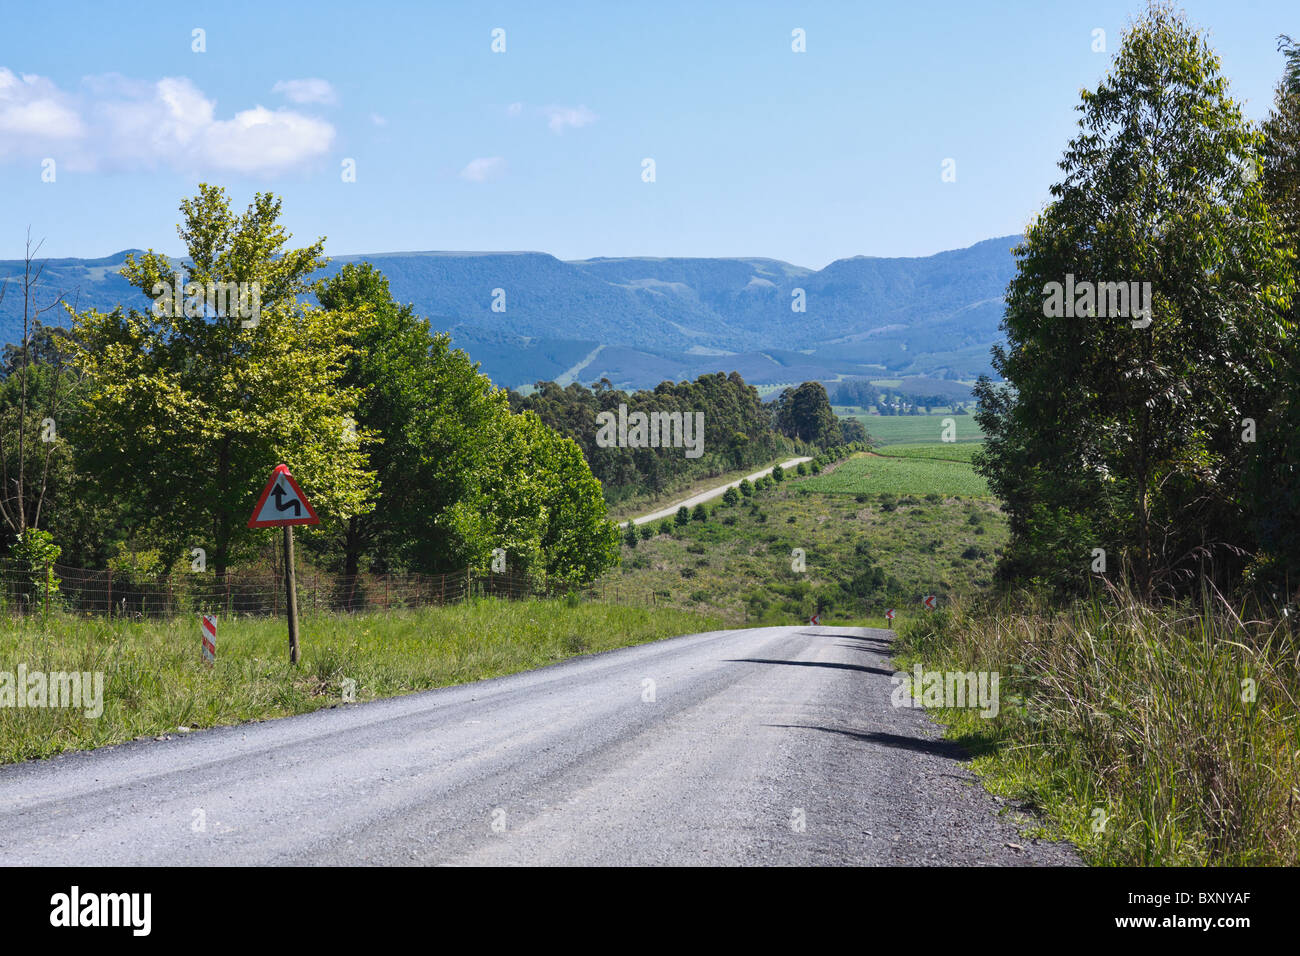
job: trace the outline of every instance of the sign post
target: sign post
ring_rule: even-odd
[[[210,665],[215,664],[215,643],[217,632],[217,619],[215,615],[201,615],[201,647],[202,659]]]
[[[289,636],[290,662],[295,665],[299,659],[299,639],[297,613],[295,568],[292,527],[299,524],[308,525],[319,524],[319,519],[285,465],[275,467],[247,525],[252,528],[284,527],[284,555],[286,570],[286,608]]]

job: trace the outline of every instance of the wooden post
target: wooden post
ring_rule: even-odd
[[[297,664],[299,657],[299,640],[294,565],[293,534],[292,525],[284,525],[284,556],[286,572],[286,611],[287,615],[291,664]]]
[[[106,608],[108,616],[112,617],[112,572],[110,568],[107,573],[107,606]]]

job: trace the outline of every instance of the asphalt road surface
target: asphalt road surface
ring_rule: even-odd
[[[730,487],[737,487],[745,479],[752,483],[765,476],[771,474],[773,466],[762,470],[679,501],[663,509],[632,519],[634,526],[674,516],[681,506],[692,508],[697,504],[719,497]],[[813,460],[808,457],[797,457],[780,464],[784,471],[796,468],[799,463]]]
[[[0,767],[0,859],[7,865],[452,864],[1072,864],[1072,848],[1027,839],[981,788],[923,711],[890,706],[889,631],[800,626],[725,631],[689,636],[581,658],[521,675],[307,714]]]

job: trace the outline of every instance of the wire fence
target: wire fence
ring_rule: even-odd
[[[107,570],[90,570],[54,564],[36,571],[0,564],[0,612],[13,616],[62,612],[129,617],[166,617],[194,613],[234,615],[279,616],[285,614],[287,590],[283,572],[227,572],[145,576]],[[600,586],[582,588],[524,573],[481,573],[468,570],[441,574],[396,573],[347,575],[308,571],[294,574],[298,613],[349,612],[438,606],[456,603],[471,597],[523,599],[561,596],[575,591],[584,599],[607,600],[618,597],[618,590]]]

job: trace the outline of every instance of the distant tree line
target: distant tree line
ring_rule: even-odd
[[[824,387],[814,382],[785,390],[769,404],[737,373],[718,373],[698,377],[694,382],[661,382],[654,390],[621,391],[604,378],[589,388],[576,383],[563,387],[553,382],[539,382],[528,395],[510,392],[511,407],[518,412],[533,412],[547,425],[574,441],[581,449],[594,474],[600,481],[607,501],[614,502],[638,495],[663,493],[688,480],[766,464],[775,457],[846,444],[846,428],[862,430],[860,423],[843,424],[832,412]],[[702,455],[689,458],[680,447],[601,446],[597,417],[605,412],[617,415],[621,405],[630,416],[636,413],[703,413],[704,429]]]
[[[914,393],[890,386],[879,386],[865,380],[849,380],[838,384],[831,399],[833,405],[865,408],[875,405],[880,415],[922,415],[936,408],[952,408],[955,414],[965,414],[964,403],[937,393]]]

